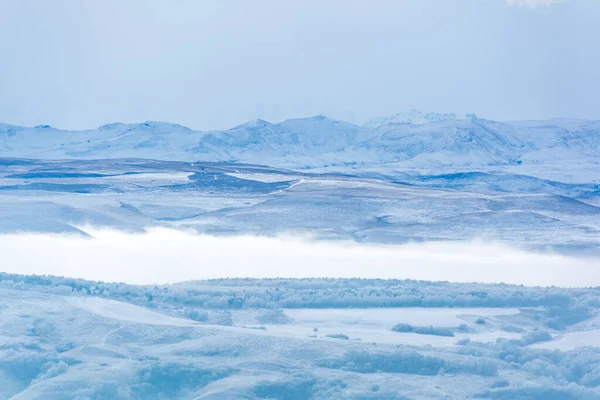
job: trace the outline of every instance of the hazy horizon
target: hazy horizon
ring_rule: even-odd
[[[595,38],[600,37],[596,16],[600,15],[600,2],[589,0],[464,0],[453,2],[403,0],[396,2],[281,2],[266,0],[249,3],[230,1],[134,1],[128,2],[4,1],[0,2],[0,49],[6,57],[0,67],[0,121],[21,126],[49,125],[68,130],[90,129],[113,122],[163,121],[184,125],[196,130],[227,129],[257,118],[273,122],[319,114],[357,124],[366,120],[415,108],[427,112],[475,113],[480,118],[502,121],[530,119],[569,118],[600,119],[594,98],[600,89],[600,58]]]
[[[94,130],[107,125],[116,124],[122,124],[131,125],[147,123],[161,123],[177,125],[196,131],[204,131],[208,132],[213,131],[228,130],[256,120],[262,120],[272,124],[278,124],[289,120],[308,119],[318,117],[324,117],[333,120],[343,121],[357,126],[361,126],[370,120],[378,118],[390,117],[398,113],[394,113],[387,115],[381,115],[362,121],[349,121],[332,117],[328,115],[319,114],[300,116],[290,116],[292,117],[276,120],[271,120],[263,118],[253,118],[244,122],[220,129],[196,129],[190,126],[175,121],[163,120],[133,120],[128,122],[122,121],[112,121],[101,125],[95,126],[84,127],[76,129],[70,129],[43,123],[35,125],[22,125],[0,120],[0,124],[16,126],[21,126],[27,128],[34,128],[40,126],[49,126],[57,130],[74,131],[79,131]],[[544,119],[526,118],[518,120],[511,119],[503,120],[496,120],[475,115],[478,119],[491,120],[499,122],[535,121],[568,120],[595,121],[600,119],[580,118],[573,118],[560,116],[556,116]],[[429,110],[425,111],[421,110],[417,110],[425,113],[432,112],[436,112]],[[398,112],[411,111],[416,109],[402,110]],[[462,113],[453,113],[459,115]]]

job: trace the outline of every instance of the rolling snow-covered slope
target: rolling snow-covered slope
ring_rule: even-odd
[[[470,173],[439,175],[403,175],[403,179],[352,176],[347,174],[318,174],[238,163],[198,163],[124,159],[52,161],[5,159],[0,172],[0,233],[29,232],[73,233],[84,234],[86,225],[109,227],[133,232],[152,227],[182,228],[210,234],[247,234],[274,235],[286,233],[309,234],[320,239],[338,239],[377,243],[402,243],[414,241],[490,239],[532,248],[549,248],[567,252],[600,252],[600,189],[594,184],[568,184],[520,175],[481,173]]]
[[[598,346],[598,289],[537,288],[520,286],[361,279],[269,279],[231,279],[144,286],[47,276],[0,275],[0,399],[10,399],[348,399],[434,400],[441,399],[600,399],[600,350]]]
[[[146,122],[138,124],[108,124],[94,130],[78,131],[68,131],[55,129],[47,126],[41,126],[29,128],[0,124],[0,157],[20,157],[50,159],[75,159],[137,157],[164,159],[177,159],[186,149],[196,144],[201,134],[179,125],[153,122]]]

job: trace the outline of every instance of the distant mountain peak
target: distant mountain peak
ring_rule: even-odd
[[[229,129],[234,130],[242,128],[249,128],[264,127],[272,125],[272,123],[262,119],[255,119]]]
[[[336,120],[323,115],[316,115],[309,117],[293,118],[283,121],[282,124],[284,124],[290,122],[339,122]]]
[[[145,122],[137,124],[132,124],[135,126],[154,129],[178,129],[189,130],[191,129],[183,125],[173,123],[158,121],[145,121]]]
[[[122,128],[128,126],[127,124],[119,122],[113,122],[115,123],[110,123],[102,125],[97,129],[100,130],[114,130],[120,128]]]
[[[150,131],[156,133],[189,132],[192,130],[185,126],[177,124],[157,121],[144,121],[146,122],[134,123],[121,123],[119,122],[102,125],[97,129],[101,131],[113,131],[117,132],[134,131]]]
[[[363,124],[364,127],[375,128],[386,125],[393,124],[405,124],[422,125],[435,122],[454,120],[466,120],[476,118],[474,114],[465,114],[445,113],[427,112],[427,113],[414,109],[403,112],[400,112],[388,117],[381,117],[372,119]]]

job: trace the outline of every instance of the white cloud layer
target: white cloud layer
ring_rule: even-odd
[[[540,7],[547,7],[557,3],[563,2],[565,0],[505,0],[506,4],[510,6],[523,7],[534,9]]]
[[[91,231],[95,238],[91,239],[61,235],[25,234],[0,236],[1,271],[25,274],[48,274],[89,279],[144,284],[177,282],[186,280],[225,277],[334,277],[405,278],[427,280],[498,282],[532,285],[581,286],[600,285],[600,276],[597,272],[598,260],[573,258],[562,256],[527,252],[492,243],[477,242],[461,243],[431,243],[390,246],[360,245],[349,243],[315,242],[304,238],[290,237],[271,238],[246,236],[230,237],[218,237],[194,234],[171,230],[154,230],[144,234],[130,234],[114,231]]]

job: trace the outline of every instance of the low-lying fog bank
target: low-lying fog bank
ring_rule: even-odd
[[[230,237],[201,235],[182,231],[158,229],[142,234],[131,234],[118,231],[86,228],[92,239],[63,235],[31,234],[14,234],[0,236],[0,250],[3,272],[26,274],[48,274],[96,280],[125,282],[134,284],[169,283],[190,280],[231,277],[284,278],[307,277],[337,277],[388,278],[464,282],[500,282],[529,285],[552,286],[600,286],[600,276],[597,272],[600,260],[526,251],[501,244],[480,241],[464,242],[436,242],[381,246],[340,242],[313,241],[309,238],[294,236],[267,237],[245,236]]]
[[[347,278],[353,277],[411,279],[462,282],[501,282],[517,284],[547,286],[600,286],[600,276],[597,272],[600,260],[521,250],[501,244],[480,241],[464,242],[431,242],[388,246],[316,241],[298,236],[265,237],[249,236],[209,236],[174,230],[156,229],[143,234],[130,234],[119,231],[86,228],[93,238],[89,239],[65,235],[19,234],[0,236],[0,251],[2,255],[2,271],[23,274],[48,274],[96,280],[125,282],[134,284],[169,283],[199,279],[238,277],[273,278],[324,277]]]

